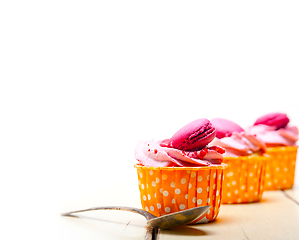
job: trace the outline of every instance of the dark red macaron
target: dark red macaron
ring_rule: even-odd
[[[257,119],[254,125],[265,124],[263,125],[273,126],[277,128],[275,129],[283,128],[289,123],[289,119],[286,114],[282,113],[272,113],[265,115]]]
[[[185,151],[192,151],[197,150],[203,148],[207,145],[214,139],[216,135],[216,131],[215,129],[210,122],[210,121],[204,118],[202,118],[191,122],[180,129],[170,138],[169,142],[169,146],[175,148]]]
[[[210,120],[213,126],[215,127],[216,131],[216,137],[220,139],[224,137],[229,137],[231,136],[233,132],[239,132],[239,133],[244,131],[239,125],[229,120],[221,118],[215,118]]]

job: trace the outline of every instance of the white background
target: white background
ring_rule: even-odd
[[[0,142],[1,166],[0,170],[1,192],[6,196],[1,199],[1,211],[9,223],[16,220],[11,217],[17,214],[29,217],[41,213],[35,209],[50,209],[58,214],[60,205],[74,198],[100,191],[118,182],[137,183],[134,165],[134,149],[138,140],[153,138],[157,139],[168,138],[183,125],[198,118],[224,117],[235,121],[243,127],[249,126],[261,115],[276,111],[287,113],[291,120],[291,124],[299,126],[298,98],[299,60],[299,5],[297,1],[211,1],[207,2],[193,1],[0,1]],[[19,234],[8,224],[5,228],[12,233]],[[28,228],[23,226],[22,234],[26,235]]]

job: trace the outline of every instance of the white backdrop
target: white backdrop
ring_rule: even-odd
[[[131,183],[136,181],[134,150],[137,140],[153,138],[157,139],[168,138],[183,125],[198,118],[224,117],[234,121],[245,127],[253,123],[257,117],[270,112],[279,111],[287,113],[291,120],[291,124],[299,126],[298,98],[299,60],[299,5],[297,1],[214,1],[207,3],[191,1],[61,1],[1,1],[0,6],[0,106],[1,190],[7,197],[0,200],[9,217],[9,206],[32,209],[50,206],[56,209],[66,201],[83,195],[101,191],[112,183],[127,181]]]

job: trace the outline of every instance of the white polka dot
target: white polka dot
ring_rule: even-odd
[[[142,184],[141,183],[140,179],[139,181],[138,179],[138,185]]]
[[[196,197],[193,197],[192,202],[195,203],[196,201]]]
[[[154,211],[154,207],[152,206],[150,206],[150,210],[153,211]]]
[[[175,182],[171,182],[170,186],[173,188],[175,187]]]
[[[216,184],[214,184],[213,187],[214,190],[216,188]]]
[[[194,172],[193,173],[192,171],[191,176],[193,179],[196,175],[196,173]]]
[[[213,176],[213,178],[216,178],[216,173],[214,173]]]
[[[208,185],[207,190],[208,193],[210,191],[210,187]]]
[[[191,189],[192,188],[192,184],[190,182],[188,188]]]
[[[160,179],[158,178],[156,178],[156,183],[159,183],[160,181]]]
[[[236,201],[240,203],[240,202],[243,200],[239,199]]]
[[[151,198],[151,197],[148,193],[148,200],[152,199]]]
[[[229,193],[227,193],[228,198],[231,194]]]
[[[234,181],[233,180],[232,185],[236,185],[236,181]]]
[[[210,201],[210,198],[207,198],[207,203],[211,202]]]
[[[289,169],[285,168],[284,167],[284,171],[287,171]]]
[[[160,209],[161,208],[161,204],[159,203],[157,203],[157,208]]]
[[[186,194],[185,197],[185,199],[188,199],[188,194]]]
[[[143,195],[143,200],[146,201],[146,199],[147,199],[145,195]]]
[[[251,173],[250,172],[249,177],[252,177],[253,175],[253,173]]]
[[[253,190],[253,186],[252,187],[251,185],[250,190]]]
[[[153,188],[154,187],[156,186],[156,182],[154,180],[152,183]]]
[[[154,193],[154,197],[156,198],[156,193]]]
[[[200,182],[202,181],[202,176],[198,176],[198,180],[197,178],[198,182]]]
[[[167,179],[167,175],[166,174],[162,174],[162,180],[166,180]]]
[[[148,188],[148,182],[146,185],[146,188]]]
[[[210,208],[207,213],[208,216],[210,213]]]
[[[198,205],[201,205],[202,204],[202,200],[200,199],[198,199],[197,202]]]
[[[149,211],[148,207],[146,205],[145,210],[148,211]]]
[[[165,197],[168,196],[169,192],[168,194],[168,191],[164,190],[166,191],[163,191],[163,194]]]
[[[169,207],[166,207],[165,210],[165,212],[169,213],[171,210]]]
[[[173,198],[172,201],[173,204],[175,204],[175,198]]]
[[[160,193],[162,194],[163,193],[163,189],[161,187],[160,189]]]
[[[151,169],[149,172],[150,175],[153,175],[153,171]]]
[[[216,191],[216,196],[220,195],[219,194],[219,190]]]
[[[238,194],[238,190],[235,190],[235,194]]]
[[[185,208],[185,205],[183,204],[182,204],[178,207],[182,210],[186,209]]]
[[[141,183],[141,188],[144,189],[145,188],[143,183],[142,185]]]
[[[181,179],[181,184],[185,184],[186,183],[186,179],[184,178]]]
[[[221,176],[223,175],[219,174],[219,180],[221,180]]]
[[[176,190],[175,188],[175,193],[178,194],[180,194],[181,190],[177,188]]]
[[[245,185],[242,185],[241,188],[243,191],[245,189]]]
[[[210,175],[208,175],[207,178],[207,180],[210,180]]]
[[[227,183],[227,186],[230,187],[230,183]]]
[[[255,192],[256,197],[258,194],[258,192]]]
[[[141,179],[143,176],[143,175],[140,171],[139,175]]]
[[[197,188],[197,192],[200,193],[202,192],[202,188],[198,187],[200,188]]]
[[[279,168],[276,168],[276,171],[279,171]]]

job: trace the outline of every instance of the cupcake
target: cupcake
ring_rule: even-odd
[[[266,147],[263,141],[253,135],[247,134],[244,131],[241,127],[232,121],[220,118],[211,119],[211,121],[216,130],[216,137],[211,143],[225,148],[224,158],[223,162],[229,166],[224,171],[223,194],[222,203],[243,203],[256,202],[260,200],[264,191],[264,187],[265,173],[267,161],[268,158],[264,155]]]
[[[219,213],[222,196],[223,171],[226,165],[222,163],[223,159],[222,155],[225,151],[223,148],[208,144],[215,138],[216,134],[215,128],[211,124],[209,120],[201,118],[188,124],[179,130],[169,139],[158,141],[152,140],[139,142],[135,150],[135,157],[138,162],[135,166],[137,168],[138,180],[142,208],[157,216],[158,216],[196,207],[210,205],[211,207],[207,213],[192,222],[193,224],[198,223],[206,223],[215,220]]]
[[[261,117],[257,119],[253,126],[249,127],[246,131],[250,134],[256,135],[265,142],[267,149],[267,153],[270,157],[266,170],[265,181],[265,190],[289,189],[293,187],[295,175],[295,170],[297,151],[298,146],[296,144],[298,137],[298,131],[297,127],[289,125],[289,119],[287,115],[282,113],[272,113]]]

